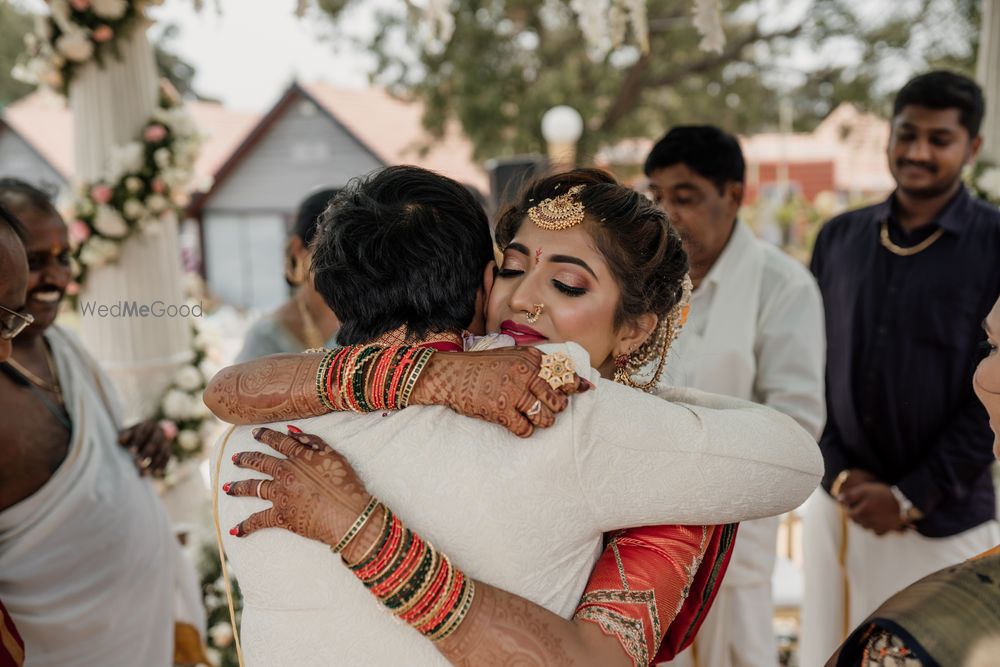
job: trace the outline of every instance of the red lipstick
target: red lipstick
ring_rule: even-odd
[[[504,320],[500,326],[500,333],[508,335],[512,337],[518,345],[526,346],[544,342],[548,340],[544,335],[532,328],[525,325],[518,324],[510,320]]]

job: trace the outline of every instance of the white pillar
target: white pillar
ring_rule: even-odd
[[[984,142],[981,155],[985,158],[994,162],[1000,162],[1000,0],[983,0],[981,33],[977,61],[977,79],[983,90],[986,101],[986,111],[982,128]]]
[[[130,37],[120,43],[121,58],[106,58],[103,67],[92,61],[79,69],[71,83],[70,98],[74,125],[76,177],[89,183],[102,177],[112,148],[138,139],[143,127],[157,107],[158,81],[152,48],[147,40],[144,25],[136,28]],[[145,317],[102,318],[81,315],[81,335],[87,347],[113,379],[124,403],[127,423],[151,416],[170,382],[173,371],[191,356],[189,323],[181,317]],[[118,263],[90,270],[79,299],[108,305],[134,301],[140,304],[182,305],[182,272],[178,247],[176,220],[165,220],[160,235],[148,237],[139,234],[124,243]]]

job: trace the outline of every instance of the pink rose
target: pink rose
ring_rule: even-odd
[[[98,184],[93,187],[90,193],[92,198],[99,204],[106,204],[110,202],[113,196],[113,189],[109,186],[105,184]]]
[[[92,37],[94,41],[101,43],[110,41],[114,37],[114,32],[110,26],[102,24],[93,30]]]
[[[158,194],[163,194],[166,190],[167,187],[165,182],[161,178],[157,178],[152,181],[151,187],[154,192]]]
[[[86,223],[80,220],[75,220],[70,223],[69,232],[71,239],[78,244],[86,242],[91,235],[91,229]]]
[[[80,290],[80,284],[74,281],[69,283],[68,283],[65,289],[65,293],[72,296],[78,294]]]
[[[76,10],[81,12],[86,11],[91,8],[91,4],[90,0],[70,0],[71,6]]]
[[[161,141],[166,137],[167,131],[163,125],[159,124],[152,124],[146,128],[143,135],[145,140],[150,143],[156,143]]]
[[[158,423],[165,436],[168,441],[174,440],[178,434],[179,429],[175,422],[167,419],[163,419]]]

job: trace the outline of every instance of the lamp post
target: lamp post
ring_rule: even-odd
[[[541,126],[542,134],[547,144],[548,156],[551,164],[556,170],[571,169],[576,165],[576,145],[583,132],[583,119],[578,111],[568,105],[558,105],[548,110],[542,117]]]

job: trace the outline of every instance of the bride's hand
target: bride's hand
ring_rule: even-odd
[[[344,457],[317,436],[306,434],[290,425],[288,435],[264,427],[253,430],[254,438],[285,455],[284,459],[260,452],[243,452],[233,455],[233,461],[237,467],[255,470],[270,476],[270,480],[251,479],[228,483],[222,488],[228,495],[258,497],[271,502],[273,507],[253,514],[232,529],[231,534],[242,537],[265,528],[283,528],[307,538],[317,540],[332,546],[340,541],[364,509],[371,498],[357,474]],[[369,521],[368,525],[377,525],[378,521]]]
[[[567,395],[588,390],[592,384],[574,374],[573,380],[555,389],[539,376],[544,355],[534,347],[512,347],[487,351],[456,353],[435,353],[415,384],[410,405],[445,405],[461,415],[479,418],[502,426],[520,437],[529,437],[535,428],[544,428],[554,424],[556,415],[568,406]]]

